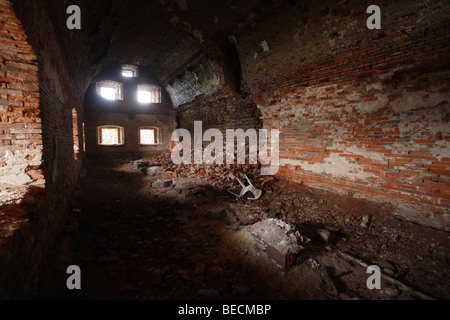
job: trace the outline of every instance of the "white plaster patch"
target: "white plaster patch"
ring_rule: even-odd
[[[0,168],[0,183],[5,183],[15,185],[23,185],[33,181],[25,172],[26,168],[30,165],[33,166],[37,166],[41,164],[41,149],[26,149],[24,150],[19,150],[14,153],[7,149],[0,158],[0,162],[4,162],[8,165],[6,167]],[[26,159],[27,156],[29,156],[30,160]]]
[[[345,177],[356,180],[363,180],[371,177],[375,177],[375,175],[369,172],[364,172],[362,167],[355,163],[351,163],[348,159],[344,157],[340,157],[337,153],[331,153],[329,157],[325,159],[323,163],[318,163],[310,164],[306,161],[289,159],[280,159],[280,166],[284,166],[290,164],[296,166],[300,166],[304,170],[309,171],[315,174],[327,174],[331,175],[335,177]]]
[[[33,181],[31,179],[27,174],[21,174],[21,175],[2,177],[0,177],[0,183],[4,183],[14,185],[24,185]]]
[[[264,52],[269,52],[270,50],[270,49],[266,41],[267,40],[263,40],[260,44],[263,49]]]
[[[420,144],[413,142],[397,142],[390,145],[386,145],[385,148],[388,150],[392,150],[392,154],[403,154],[407,155],[412,151],[423,151],[430,152],[434,156],[440,161],[444,158],[450,157],[450,142],[442,140],[435,142],[435,146],[431,147],[426,147],[422,144]]]
[[[437,105],[441,102],[446,99],[443,95],[437,92],[432,93],[423,91],[413,92],[406,94],[392,102],[391,103],[392,110],[395,112],[406,112],[422,107],[428,107]]]
[[[374,96],[378,99],[374,101],[366,101],[358,103],[358,110],[359,110],[363,113],[370,113],[375,111],[386,106],[388,104],[389,100],[386,94],[375,94]]]
[[[352,147],[347,147],[341,152],[349,154],[360,155],[364,157],[366,159],[370,159],[375,162],[382,163],[386,163],[387,161],[384,155],[384,154],[374,151],[368,151],[367,149],[363,149],[359,148],[356,146],[350,146]],[[335,146],[334,143],[331,149],[335,149],[335,148],[339,149],[339,146]]]
[[[376,82],[366,86],[366,91],[369,92],[371,90],[376,90],[381,91],[383,87],[381,82]]]
[[[449,141],[439,140],[441,141],[436,141],[435,144],[437,146],[429,148],[428,151],[432,153],[437,159],[441,161],[443,157],[444,158],[450,158],[450,143]]]
[[[450,134],[450,128],[447,122],[442,120],[445,115],[439,112],[422,111],[421,113],[417,112],[414,119],[407,115],[403,113],[400,117],[400,122],[398,126],[401,135],[411,135],[415,133],[419,133],[425,130],[429,131],[432,135],[436,135],[438,133],[442,133],[443,136]],[[421,115],[425,116],[428,122],[420,121],[413,121],[416,119],[420,119]],[[450,107],[449,110],[446,112],[450,112]]]

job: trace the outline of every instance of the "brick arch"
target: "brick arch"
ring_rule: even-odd
[[[29,42],[21,23],[14,12],[12,3],[8,0],[0,0],[0,140],[0,183],[6,183],[16,185],[23,185],[45,181],[42,171],[42,138],[39,89],[38,68],[37,56]]]

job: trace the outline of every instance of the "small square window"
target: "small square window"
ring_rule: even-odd
[[[100,90],[100,95],[104,98],[110,100],[116,100],[116,89],[112,87],[101,87]]]
[[[138,85],[137,98],[138,102],[143,103],[161,103],[161,89],[159,86],[144,84],[142,85]]]
[[[122,76],[125,77],[130,78],[139,76],[138,75],[138,70],[137,66],[131,65],[122,65]]]
[[[101,96],[103,98],[107,100],[121,100],[123,99],[122,94],[122,83],[114,81],[108,80],[103,81],[97,82],[97,94]]]
[[[109,146],[120,145],[124,144],[123,140],[124,134],[124,129],[123,127],[115,126],[103,126],[97,128],[98,142],[99,145],[105,145]]]
[[[131,70],[122,70],[122,76],[132,78],[130,77],[134,77],[134,72]]]
[[[138,96],[137,98],[138,102],[143,103],[151,103],[152,101],[152,96],[151,92],[147,91],[138,91]]]

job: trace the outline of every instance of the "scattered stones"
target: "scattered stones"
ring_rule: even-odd
[[[151,166],[153,167],[146,168],[146,175],[150,177],[158,176],[166,173],[166,171],[163,167],[159,166]]]
[[[330,232],[329,230],[325,229],[318,229],[317,232],[321,238],[322,238],[325,243],[328,243],[329,238],[331,233]]]
[[[310,258],[308,259],[304,262],[304,263],[310,266],[314,269],[320,269],[320,264],[315,260],[311,258]]]
[[[296,235],[293,226],[298,225],[301,232],[331,245],[317,247],[315,242],[308,251],[300,252],[302,260],[309,259],[288,273],[286,279],[297,271],[318,277],[321,289],[326,281],[325,296],[336,298],[340,295],[334,294],[333,283],[340,292],[343,288],[338,285],[340,280],[345,284],[354,282],[355,271],[347,273],[349,267],[328,259],[338,248],[362,257],[376,257],[368,254],[381,253],[381,257],[393,262],[384,264],[376,258],[373,263],[378,264],[385,275],[402,278],[402,261],[386,250],[398,253],[393,247],[404,248],[405,243],[409,244],[410,232],[394,226],[381,230],[381,219],[371,210],[350,209],[347,203],[334,207],[332,197],[319,199],[315,193],[305,197],[306,190],[284,188],[285,182],[269,177],[257,177],[253,171],[252,181],[256,181],[265,193],[259,201],[249,202],[244,199],[236,199],[220,192],[231,185],[239,187],[235,178],[244,170],[233,166],[175,166],[162,160],[160,166],[151,166],[145,169],[150,175],[163,181],[171,177],[171,189],[145,190],[147,194],[160,194],[165,196],[174,193],[185,196],[190,205],[187,215],[177,198],[172,209],[176,214],[165,219],[156,215],[146,219],[147,211],[142,211],[142,225],[146,221],[157,228],[142,232],[143,242],[121,234],[112,242],[110,238],[96,242],[95,246],[100,248],[128,242],[137,244],[140,256],[149,254],[154,260],[143,264],[142,269],[147,276],[142,286],[148,288],[148,295],[157,295],[158,290],[172,298],[185,298],[184,294],[189,294],[191,298],[198,298],[197,293],[208,299],[235,297],[253,297],[259,294],[254,283],[248,282],[249,287],[240,284],[249,278],[239,263],[228,264],[220,260],[225,255],[224,251],[217,251],[219,258],[215,256],[216,245],[235,244],[246,248],[241,259],[251,262],[254,257],[268,261],[269,268],[274,268],[267,257],[275,261],[279,257],[277,264],[282,266],[285,262],[280,251],[268,246],[248,231],[250,227],[273,217],[292,226],[293,231],[286,233]],[[423,268],[425,272],[405,269],[407,280],[419,283],[431,276],[427,265],[438,249],[423,254],[414,247],[408,258],[424,257],[421,263],[405,265]],[[364,299],[372,297],[394,299],[401,293],[396,287],[362,294],[350,286],[345,289],[351,296],[341,292],[341,299],[351,299],[356,293]],[[131,256],[119,250],[120,254],[112,255],[107,251],[102,255],[120,257],[117,263],[110,264],[117,266],[116,273],[139,269],[139,256],[133,255],[132,259],[136,261],[136,267],[125,261]],[[119,196],[123,204],[115,205],[113,197],[104,200],[102,206],[110,213],[130,211],[125,206],[134,196],[126,197]],[[212,225],[223,226],[226,231],[231,233],[229,242],[225,237],[211,235]],[[218,209],[208,210],[203,205],[211,200],[211,190],[220,197],[214,198]],[[182,233],[177,227],[195,224],[195,232]],[[154,235],[154,231],[166,227],[177,232],[183,236],[173,235],[174,231]],[[126,223],[133,221],[141,207],[135,206]],[[359,212],[367,213],[369,223],[365,224]],[[301,228],[308,223],[311,227],[310,234]],[[89,214],[90,210],[83,207],[81,218]],[[296,236],[297,241],[303,248],[305,239]],[[227,208],[232,208],[232,217],[226,217]],[[171,265],[170,270],[163,270],[163,262]],[[127,230],[140,231],[134,223]],[[215,277],[222,278],[218,284],[212,282]],[[330,272],[331,282],[326,277],[326,272]],[[190,168],[197,172],[191,177]],[[315,254],[314,250],[320,250],[320,257]],[[215,221],[209,220],[225,220],[227,224]],[[340,272],[347,272],[336,280]],[[130,169],[131,165],[128,161],[125,168]],[[255,241],[262,250],[257,251]],[[191,202],[193,196],[199,201]],[[329,271],[329,267],[335,267],[334,271]],[[368,228],[362,231],[358,226]],[[376,220],[371,220],[370,212]],[[368,278],[363,269],[363,277]],[[343,224],[347,217],[348,225]],[[141,175],[132,175],[144,179]],[[435,257],[447,257],[442,254]],[[336,227],[335,231],[328,226]],[[114,218],[122,216],[114,214]]]
[[[364,215],[364,217],[363,215],[360,221],[360,226],[364,228],[367,228],[369,225],[371,221],[371,219],[372,217],[368,215]]]
[[[204,182],[191,180],[191,179],[180,178],[175,180],[174,189],[180,199],[181,200],[185,200],[197,196],[204,194],[208,191],[212,190],[214,188],[209,184]]]
[[[271,218],[259,222],[247,228],[254,237],[262,250],[274,261],[283,268],[287,268],[287,256],[297,256],[304,248],[300,243],[302,239],[299,232],[295,230],[295,227],[281,220]]]
[[[146,160],[140,159],[142,160],[139,160],[133,161],[133,168],[137,170],[137,169],[149,166],[149,162]]]
[[[166,188],[172,186],[173,182],[172,180],[159,180],[158,178],[158,180],[152,183],[152,187],[155,188]]]

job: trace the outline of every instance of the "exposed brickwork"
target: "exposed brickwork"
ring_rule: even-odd
[[[23,199],[32,205],[24,207],[18,203],[0,207],[3,213],[9,211],[7,223],[20,224],[6,239],[2,239],[0,274],[0,298],[26,298],[35,296],[51,269],[48,258],[57,235],[62,225],[77,178],[81,163],[76,164],[74,154],[74,140],[72,116],[72,109],[76,107],[79,127],[84,117],[81,108],[81,104],[52,24],[48,18],[47,9],[44,3],[33,1],[16,1],[0,0],[0,22],[2,26],[0,33],[0,58],[1,130],[1,147],[8,151],[16,149],[20,156],[10,157],[0,169],[7,169],[12,160],[18,164],[24,163],[24,169],[31,180],[42,179],[42,172],[45,178],[45,191],[35,195],[31,186]]]
[[[194,127],[194,121],[202,121],[203,131],[212,128],[221,130],[224,134],[226,129],[236,129],[240,128],[244,130],[251,128],[257,129],[262,127],[262,123],[260,119],[261,115],[255,103],[250,99],[244,99],[233,91],[229,86],[226,85],[211,96],[206,95],[202,95],[196,98],[193,102],[183,105],[177,109],[177,117],[179,124],[179,128],[183,128],[189,130],[193,135]]]
[[[438,228],[449,229],[450,187],[450,103],[450,83],[449,60],[450,24],[448,18],[450,4],[446,1],[432,1],[425,4],[418,1],[378,2],[382,12],[382,30],[368,30],[365,25],[367,17],[365,10],[368,5],[351,0],[342,5],[329,1],[318,8],[305,5],[295,12],[298,19],[292,19],[292,8],[280,12],[270,21],[258,25],[253,33],[242,34],[239,40],[245,82],[261,111],[265,127],[281,129],[280,146],[281,165],[280,175],[312,186],[379,201],[386,201],[411,210],[398,213],[409,219]],[[255,50],[264,39],[270,50]]]
[[[20,22],[17,18],[9,1],[1,0],[0,5],[0,140],[0,181],[12,184],[24,184],[43,179],[41,168],[42,152],[41,122],[39,112],[39,90],[37,58],[32,47],[27,41],[27,37]]]

